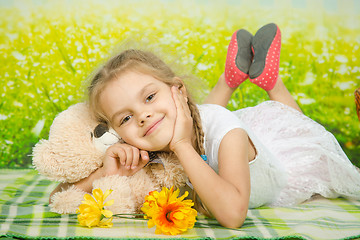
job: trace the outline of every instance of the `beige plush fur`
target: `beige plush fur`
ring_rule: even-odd
[[[48,140],[42,140],[33,148],[33,164],[39,173],[47,177],[52,180],[63,182],[73,183],[85,178],[98,168],[102,166],[102,161],[104,154],[102,150],[95,146],[94,139],[94,129],[99,123],[92,118],[89,112],[88,106],[84,103],[79,103],[70,107],[66,110],[62,112],[55,118],[51,127]],[[115,213],[139,213],[145,197],[150,191],[159,190],[164,186],[169,187],[174,186],[179,188],[184,186],[186,181],[186,177],[182,167],[176,158],[172,155],[161,154],[158,156],[162,163],[150,163],[134,175],[130,177],[114,175],[101,178],[94,181],[93,188],[99,188],[103,190],[112,189],[113,193],[106,200],[114,199],[114,204],[107,208]],[[60,214],[69,213],[74,213],[83,199],[85,192],[75,187],[70,188],[54,194],[52,198],[51,210]]]
[[[102,153],[96,150],[91,138],[91,134],[98,123],[92,119],[87,107],[83,102],[70,107],[58,115],[54,120],[50,128],[49,136],[49,140],[40,140],[33,149],[33,164],[38,171],[52,180],[71,183],[76,182],[90,175],[91,173],[102,165]]]
[[[85,192],[73,186],[72,185],[69,189],[58,192],[53,195],[51,200],[52,200],[51,208],[56,212],[62,214],[71,213],[75,213],[80,204],[83,199],[84,194],[86,194]]]

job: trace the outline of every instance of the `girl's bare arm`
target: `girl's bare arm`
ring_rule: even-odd
[[[250,194],[250,179],[249,166],[248,162],[255,157],[255,152],[251,145],[246,132],[241,129],[233,129],[225,135],[221,142],[218,155],[219,163],[219,174],[216,173],[199,155],[195,150],[192,143],[193,136],[192,129],[192,120],[189,109],[187,105],[187,97],[176,88],[172,88],[174,101],[177,109],[177,115],[173,137],[169,147],[176,154],[199,197],[219,223],[226,227],[240,227],[245,220],[247,212]]]
[[[241,129],[234,129],[227,134],[223,139],[219,151],[219,174],[216,173],[199,155],[190,144],[184,143],[180,143],[174,148],[174,152],[178,157],[195,190],[204,204],[209,209],[211,213],[223,226],[227,227],[236,228],[241,226],[245,220],[249,203],[250,191],[249,156],[249,151],[250,145],[247,134]]]

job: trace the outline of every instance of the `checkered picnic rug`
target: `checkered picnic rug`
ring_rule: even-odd
[[[214,219],[200,217],[198,221],[199,225],[185,233],[177,236],[156,235],[154,228],[147,228],[146,220],[126,219],[115,218],[113,221],[114,225],[112,228],[87,228],[79,226],[76,215],[61,215],[50,212],[48,205],[48,195],[56,185],[38,174],[33,170],[16,170],[0,169],[0,238],[41,239],[152,239],[172,238],[177,239],[353,239],[360,238],[360,201],[341,199],[330,199],[318,198],[292,208],[275,208],[265,207],[249,210],[247,219],[242,227],[238,229],[229,229],[221,227]]]

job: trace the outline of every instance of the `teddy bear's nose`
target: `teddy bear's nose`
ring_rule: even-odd
[[[94,130],[94,134],[95,138],[99,138],[105,133],[109,131],[109,129],[107,125],[102,123],[101,123],[97,125]]]

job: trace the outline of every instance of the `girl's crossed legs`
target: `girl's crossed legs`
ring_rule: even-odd
[[[226,107],[232,95],[236,88],[232,88],[227,85],[225,81],[225,77],[223,73],[219,79],[217,83],[206,98],[203,104],[216,104],[221,106]],[[302,112],[299,106],[294,99],[282,81],[279,76],[273,89],[267,91],[268,97],[269,95],[270,100],[277,101],[289,106],[301,112]]]
[[[268,24],[258,30],[254,37],[248,32],[242,29],[234,33],[229,45],[226,62],[225,73],[220,76],[219,80],[207,97],[204,102],[206,104],[217,104],[226,107],[231,97],[237,86],[250,77],[250,81],[267,91],[270,100],[277,101],[289,106],[301,112],[300,108],[278,75],[281,43],[281,34],[279,28],[274,24]]]

